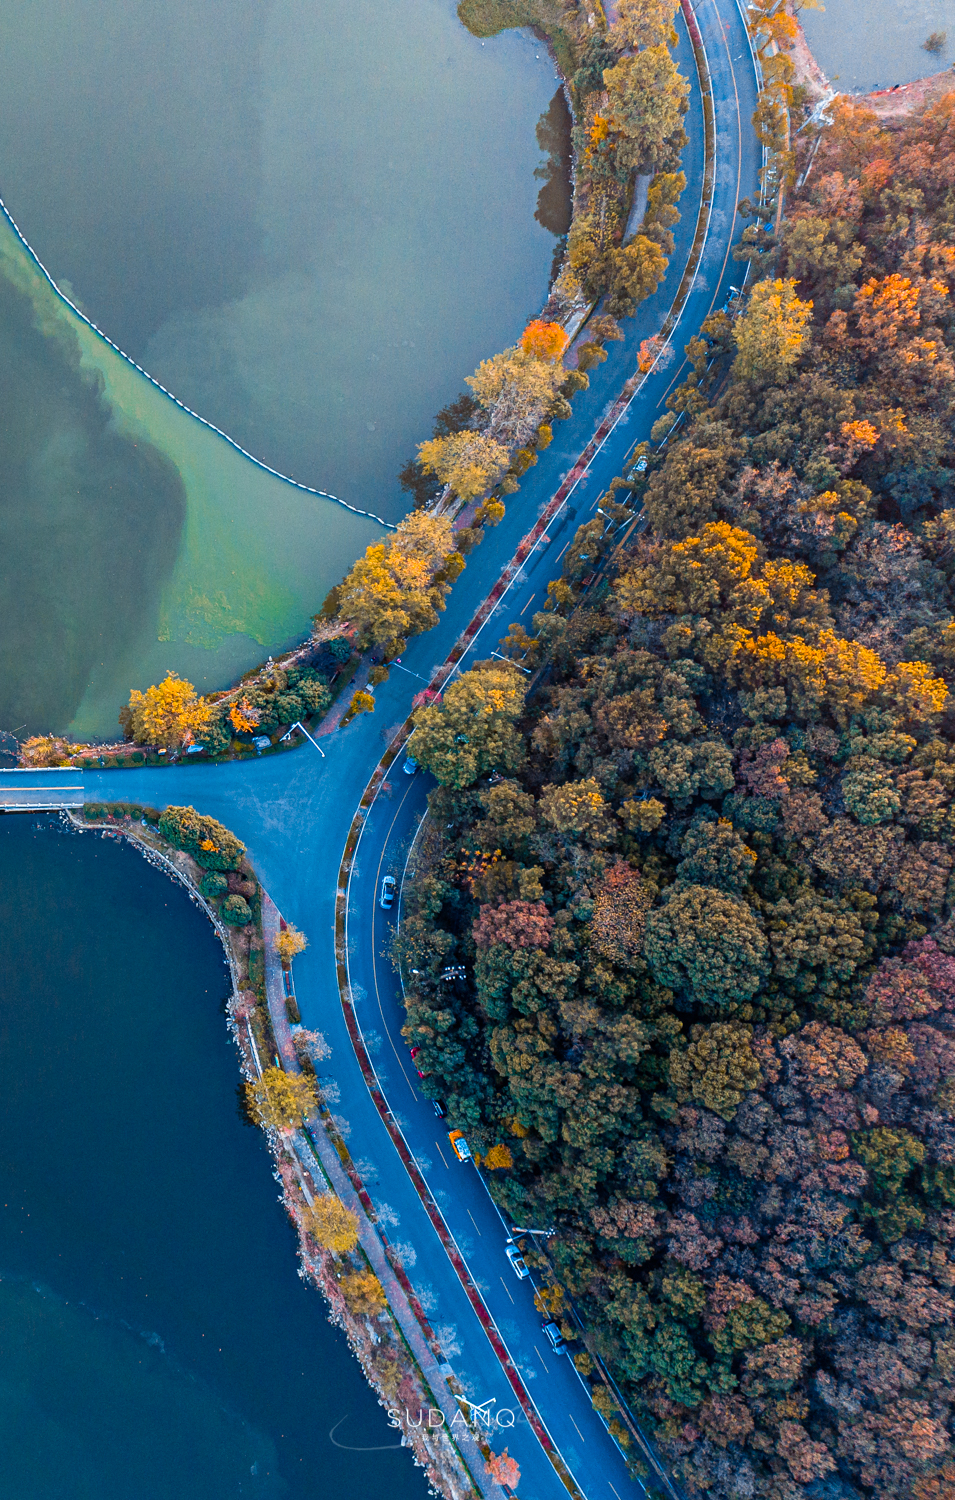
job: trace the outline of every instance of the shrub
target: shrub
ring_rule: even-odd
[[[221,908],[221,914],[223,921],[230,925],[239,926],[247,925],[252,920],[252,911],[244,896],[234,894],[227,897],[223,902]]]
[[[212,870],[235,870],[241,865],[245,852],[245,846],[217,820],[197,813],[193,807],[168,806],[159,817],[159,829],[163,837],[173,846],[190,854],[201,867]]]

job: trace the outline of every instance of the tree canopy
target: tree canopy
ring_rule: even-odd
[[[467,710],[429,719],[439,780],[396,945],[406,981],[407,1027],[424,1082],[483,1159],[494,1151],[489,1187],[510,1223],[554,1228],[541,1256],[542,1304],[573,1340],[585,1328],[576,1361],[609,1421],[613,1411],[592,1372],[598,1354],[690,1500],[947,1500],[954,1482],[955,1289],[955,342],[952,183],[955,178],[955,94],[888,130],[853,101],[838,102],[817,146],[809,128],[792,139],[812,169],[778,233],[761,229],[742,246],[754,278],[742,311],[711,316],[689,348],[691,373],[669,399],[682,424],[614,489],[650,520],[606,564],[608,588],[583,590],[605,530],[588,521],[564,555],[564,573],[529,626],[538,676],[525,701],[522,682],[501,728],[507,755],[475,752],[467,724],[482,721],[483,668],[456,684]],[[673,13],[621,0],[636,59],[646,55]],[[602,242],[596,216],[577,248],[579,274],[612,277],[614,241]],[[761,4],[755,32],[766,55],[792,38],[791,17]],[[612,69],[599,38],[582,59],[579,88]],[[607,124],[581,143],[596,173],[612,131]]]
[[[169,750],[177,749],[198,740],[216,716],[214,707],[200,698],[192,685],[170,669],[161,683],[151,686],[144,692],[132,689],[128,705],[120,711],[119,721],[125,735],[136,743]]]

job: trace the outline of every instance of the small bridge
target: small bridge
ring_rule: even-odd
[[[22,812],[55,810],[83,807],[84,795],[81,773],[68,768],[52,770],[0,770],[0,812]]]

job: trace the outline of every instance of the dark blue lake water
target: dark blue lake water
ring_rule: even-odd
[[[329,1430],[346,1418],[338,1437],[357,1446],[393,1443],[395,1437],[341,1335],[326,1322],[321,1297],[298,1279],[293,1234],[279,1203],[263,1138],[239,1118],[237,1061],[221,1008],[229,987],[221,950],[208,924],[182,891],[128,848],[91,834],[63,835],[55,819],[0,816],[0,1060],[0,1495],[18,1500],[221,1500],[235,1496],[290,1500],[365,1500],[385,1492],[391,1500],[418,1500],[427,1490],[407,1451],[347,1452],[329,1441]]]

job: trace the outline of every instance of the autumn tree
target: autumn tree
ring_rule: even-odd
[[[676,46],[677,42],[674,20],[679,0],[618,0],[616,25],[628,48],[636,50],[663,45]]]
[[[609,121],[611,130],[619,135],[617,157],[620,169],[650,172],[669,170],[686,140],[682,127],[689,94],[689,84],[679,73],[664,41],[623,59],[603,73],[610,100]]]
[[[566,375],[558,356],[551,357],[533,352],[541,343],[554,342],[551,335],[538,333],[532,336],[529,349],[522,346],[509,349],[484,361],[467,381],[480,405],[489,414],[488,441],[522,446],[530,440],[554,403]]]
[[[318,1195],[303,1213],[303,1221],[308,1232],[312,1234],[319,1244],[337,1256],[348,1255],[358,1243],[358,1221],[356,1215],[344,1205],[335,1193],[325,1192]]]
[[[276,933],[274,940],[274,946],[284,968],[290,968],[293,959],[307,948],[308,944],[307,940],[303,934],[291,924],[287,924]]]
[[[434,626],[448,590],[447,570],[449,558],[454,557],[452,528],[448,518],[414,512],[403,520],[390,538],[370,546],[363,557],[356,562],[338,591],[339,617],[355,629],[363,646],[379,645],[390,655],[399,654],[407,638]]]
[[[372,1316],[378,1313],[385,1307],[387,1299],[383,1286],[377,1276],[370,1270],[360,1270],[349,1273],[342,1278],[339,1284],[348,1305],[352,1312],[364,1316]]]
[[[119,721],[125,736],[136,743],[174,751],[197,740],[216,715],[214,707],[200,698],[192,685],[170,669],[162,682],[147,689],[145,693],[135,689],[131,691],[128,705],[120,710]]]
[[[521,1472],[516,1460],[509,1456],[506,1446],[501,1454],[491,1454],[485,1463],[485,1469],[490,1478],[498,1484],[506,1487],[513,1491],[519,1485]]]
[[[466,430],[425,441],[418,446],[418,464],[425,473],[434,475],[441,483],[446,484],[463,500],[475,499],[486,493],[503,476],[509,461],[509,451],[506,444],[485,433]]]
[[[521,350],[539,360],[554,363],[562,357],[569,341],[566,331],[561,324],[538,319],[528,324],[520,340]]]
[[[249,1106],[257,1122],[264,1128],[282,1131],[298,1128],[307,1114],[317,1105],[313,1083],[305,1074],[285,1072],[282,1068],[269,1065],[257,1080],[247,1085]]]
[[[523,745],[515,725],[524,703],[524,682],[517,670],[503,663],[471,669],[446,689],[441,705],[419,708],[415,714],[415,758],[444,785],[460,788],[468,786],[491,770],[514,771],[524,759]]]
[[[807,325],[812,314],[813,303],[801,301],[795,293],[795,280],[759,280],[752,290],[746,310],[734,326],[733,334],[738,350],[735,370],[740,378],[762,384],[780,384],[786,381],[807,344],[809,336]]]

